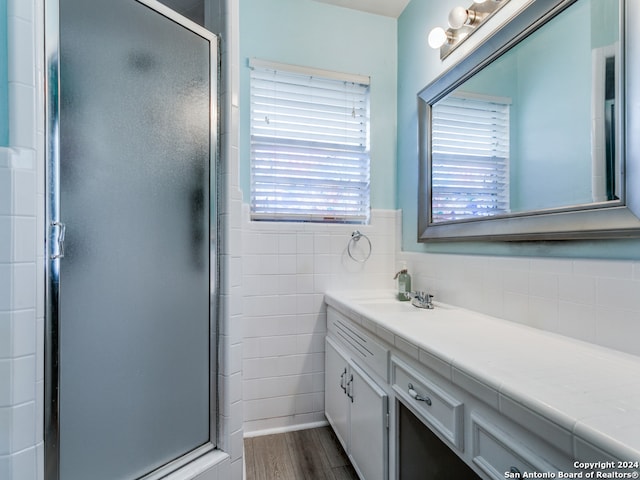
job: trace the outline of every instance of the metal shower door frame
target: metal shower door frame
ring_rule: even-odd
[[[59,14],[60,0],[44,0],[45,8],[45,60],[44,96],[45,102],[45,168],[46,172],[45,201],[45,270],[44,401],[44,480],[59,480],[60,441],[59,408],[59,301],[60,263],[64,255],[62,244],[65,226],[60,214],[60,140],[59,136],[60,106],[60,21]],[[209,198],[209,242],[210,246],[209,301],[209,368],[210,374],[209,441],[201,446],[144,476],[141,480],[155,480],[175,471],[216,448],[219,436],[217,389],[218,375],[218,363],[217,358],[220,272],[218,255],[219,239],[218,204],[221,191],[217,173],[219,156],[219,124],[220,118],[219,103],[220,49],[218,36],[155,0],[130,0],[141,4],[196,34],[210,43],[210,147],[209,170],[210,179]]]

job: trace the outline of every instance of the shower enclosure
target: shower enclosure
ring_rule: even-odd
[[[216,447],[216,352],[217,268],[216,187],[218,42],[214,35],[154,0],[46,0],[47,267],[45,347],[45,480],[157,479]]]

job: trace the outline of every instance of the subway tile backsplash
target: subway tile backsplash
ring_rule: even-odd
[[[495,257],[398,252],[398,259],[407,261],[416,288],[432,292],[437,300],[530,326],[630,353],[640,356],[640,344],[633,339],[640,338],[640,291],[639,262],[612,260],[602,260]]]

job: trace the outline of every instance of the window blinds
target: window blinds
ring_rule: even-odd
[[[310,74],[301,73],[299,67],[293,71],[253,65],[251,74],[251,215],[253,220],[323,221],[354,223],[366,223],[369,218],[369,127],[368,84],[352,81],[324,77],[314,72]]]
[[[509,192],[509,103],[499,101],[450,96],[432,106],[432,153],[431,166],[432,223],[506,213],[510,211]]]

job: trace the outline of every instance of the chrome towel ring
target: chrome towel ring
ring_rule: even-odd
[[[372,249],[372,245],[370,239],[364,234],[357,230],[352,233],[348,243],[347,250],[349,257],[355,261],[361,263],[363,263],[367,261],[371,255]],[[363,238],[366,240],[368,245],[368,253],[361,255],[353,253],[357,250],[358,242]]]

